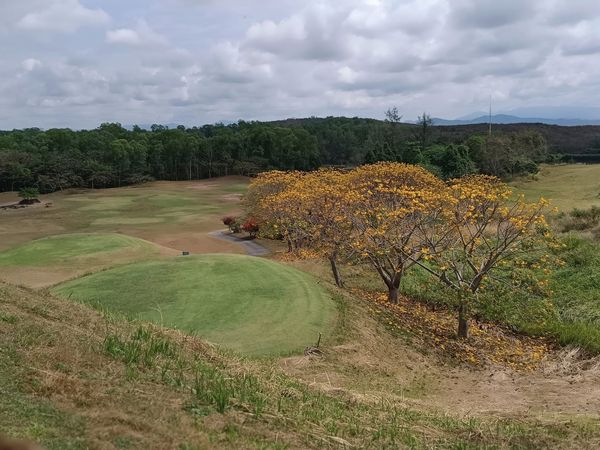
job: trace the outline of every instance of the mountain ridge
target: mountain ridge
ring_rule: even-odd
[[[600,119],[557,118],[523,117],[507,114],[496,114],[491,116],[491,120],[492,124],[512,124],[525,123],[567,126],[600,125]],[[454,119],[432,118],[434,125],[442,126],[461,125],[465,125],[486,124],[490,122],[490,116],[483,115],[478,117],[470,118]]]

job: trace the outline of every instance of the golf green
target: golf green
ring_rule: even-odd
[[[52,293],[103,308],[193,333],[207,340],[243,354],[256,356],[285,354],[298,351],[315,342],[320,332],[326,335],[335,317],[335,305],[325,290],[309,275],[290,267],[266,259],[237,255],[211,254],[191,257],[179,257],[166,260],[135,263],[86,276],[55,287]]]

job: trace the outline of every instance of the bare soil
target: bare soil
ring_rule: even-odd
[[[474,368],[456,361],[445,360],[432,352],[423,352],[389,333],[379,319],[373,318],[367,308],[361,305],[351,315],[349,329],[353,335],[345,337],[344,343],[326,349],[324,358],[295,356],[280,360],[285,372],[327,392],[340,392],[371,401],[393,398],[412,406],[460,416],[517,417],[536,419],[570,420],[577,417],[596,420],[600,419],[600,360],[583,359],[576,351],[563,350],[550,353],[536,371],[520,372],[502,366],[488,365],[483,368]]]

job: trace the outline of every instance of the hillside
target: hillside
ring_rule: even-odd
[[[539,132],[544,136],[552,152],[577,155],[582,154],[600,154],[600,125],[570,126],[551,125],[540,123],[511,123],[505,124],[493,123],[493,130],[502,133],[513,133],[528,130]],[[320,118],[301,118],[278,121],[272,123],[280,126],[303,127],[310,131],[316,127],[322,127],[329,123],[338,127],[345,127],[356,130],[365,130],[374,125],[383,122],[375,119],[334,117]],[[489,126],[487,122],[473,124],[451,125],[440,124],[436,125],[434,120],[432,140],[447,143],[461,142],[474,134],[487,135]],[[417,126],[413,124],[403,123],[405,137],[409,138],[414,134],[414,130]],[[356,131],[360,135],[365,131]]]
[[[587,448],[599,445],[600,376],[597,371],[600,342],[597,300],[598,254],[595,244],[570,240],[564,258],[568,263],[551,277],[557,316],[540,330],[530,328],[554,310],[542,300],[504,294],[472,324],[469,341],[456,340],[456,314],[446,303],[444,292],[418,273],[406,280],[400,305],[390,305],[376,275],[361,265],[343,265],[346,289],[334,287],[328,263],[309,254],[287,254],[285,243],[257,239],[272,252],[267,259],[252,259],[246,256],[201,254],[243,252],[243,245],[214,238],[212,231],[222,228],[221,216],[239,211],[239,193],[246,189],[247,180],[231,177],[203,182],[162,182],[117,189],[64,191],[40,196],[41,206],[2,211],[0,271],[14,270],[12,282],[33,286],[45,269],[65,271],[39,290],[0,284],[0,433],[31,439],[50,449],[362,448]],[[584,179],[587,188],[571,198],[583,206],[597,185],[591,166],[551,166],[565,171],[564,184]],[[528,181],[522,190],[548,190],[550,178]],[[320,354],[305,355],[301,349],[315,344],[321,334]],[[255,351],[261,340],[276,344],[269,352]],[[198,256],[180,257],[181,249],[189,249]],[[198,336],[222,345],[216,348]],[[124,260],[123,245],[131,250]],[[571,174],[583,170],[586,177]]]
[[[0,402],[0,428],[10,434],[30,437],[51,449],[118,448],[179,449],[212,448],[380,448],[384,447],[443,448],[509,447],[536,448],[552,446],[579,447],[600,443],[600,433],[590,426],[588,420],[566,412],[597,401],[595,395],[579,393],[581,386],[570,389],[570,406],[554,403],[553,408],[566,408],[561,418],[540,420],[532,413],[502,419],[487,417],[481,401],[496,408],[510,407],[506,402],[498,403],[511,390],[520,390],[520,397],[533,400],[532,379],[504,379],[501,371],[493,375],[446,368],[439,387],[446,386],[441,398],[433,384],[442,370],[386,333],[358,304],[351,302],[345,314],[346,325],[336,333],[353,337],[354,344],[325,347],[326,358],[292,357],[279,364],[268,360],[250,361],[223,354],[195,338],[154,326],[127,321],[33,291],[0,285],[0,387],[4,393]],[[460,390],[487,377],[494,387],[488,399],[474,400],[481,392],[459,394]],[[461,395],[461,404],[475,408],[466,416],[454,414],[439,405],[456,404],[446,395]],[[404,392],[377,394],[390,380],[406,378]],[[557,389],[568,389],[570,377],[538,379],[537,390],[552,380]],[[549,401],[539,392],[535,404]],[[383,346],[389,346],[382,360],[379,355]],[[302,381],[300,374],[314,382]]]

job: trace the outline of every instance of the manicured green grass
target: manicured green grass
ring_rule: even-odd
[[[100,260],[105,261],[110,259],[115,253],[126,250],[131,257],[130,261],[142,255],[157,255],[158,251],[152,244],[136,238],[118,234],[66,234],[35,240],[0,253],[0,267],[49,267],[53,268],[85,264],[89,264],[92,269],[94,262]]]
[[[510,184],[519,192],[524,193],[527,199],[533,201],[543,197],[551,201],[552,205],[564,211],[568,211],[574,208],[588,209],[593,205],[600,206],[600,164],[591,165],[573,164],[569,165],[542,166],[540,173],[531,178],[518,180]]]
[[[293,268],[268,260],[237,255],[206,255],[195,257],[182,257],[169,260],[145,262],[120,267],[69,282],[52,289],[56,294],[104,308],[194,333],[210,341],[247,355],[265,355],[284,354],[300,350],[316,341],[319,331],[326,335],[331,328],[335,313],[335,305],[326,292],[312,277]]]

